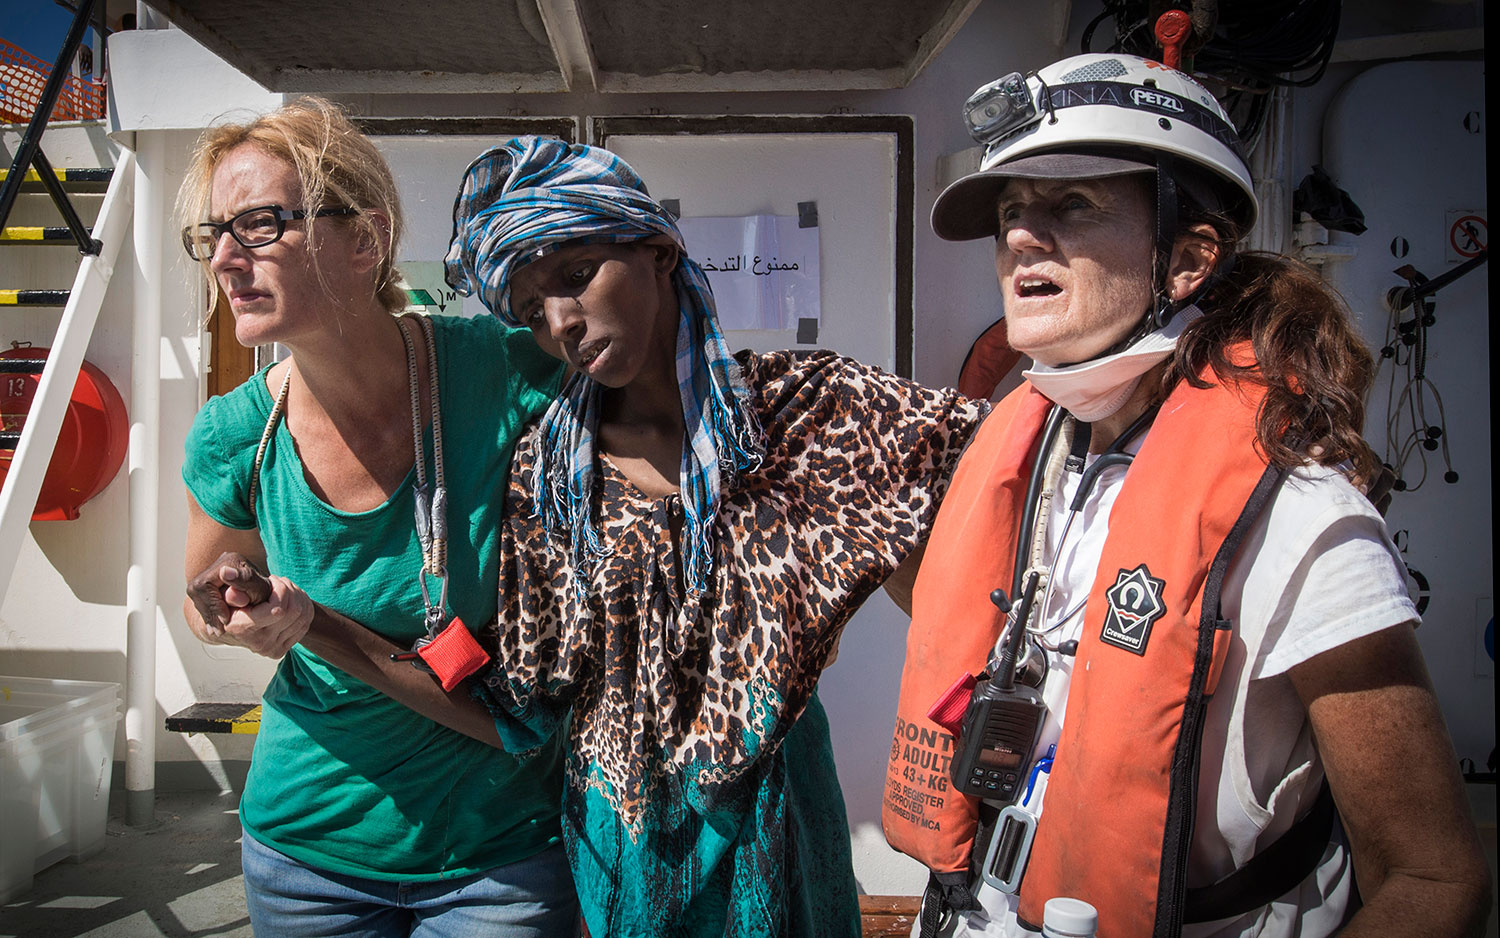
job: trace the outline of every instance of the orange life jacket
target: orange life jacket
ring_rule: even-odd
[[[1255,418],[1262,391],[1251,384],[1196,389],[1183,382],[1164,403],[1121,486],[1088,602],[1067,699],[1066,715],[1020,895],[1022,922],[1041,923],[1043,903],[1054,896],[1078,897],[1096,905],[1102,938],[1179,934],[1192,825],[1202,716],[1226,659],[1233,623],[1218,620],[1218,593],[1235,547],[1280,479],[1255,448]],[[933,529],[913,596],[913,611],[883,805],[883,825],[890,844],[941,874],[969,869],[979,802],[954,791],[946,774],[955,740],[926,716],[930,707],[961,675],[982,670],[1004,622],[987,596],[996,587],[1010,588],[1025,492],[1037,439],[1051,404],[1027,384],[998,404],[960,462]],[[1139,650],[1121,640],[1120,617],[1108,594],[1119,585],[1134,585],[1154,593]]]

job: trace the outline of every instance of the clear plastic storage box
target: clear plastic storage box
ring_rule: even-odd
[[[114,736],[119,717],[119,684],[0,676],[0,904],[30,889],[34,874],[65,858],[80,859],[101,848],[105,835],[113,760]]]

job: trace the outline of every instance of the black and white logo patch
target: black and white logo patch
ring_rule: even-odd
[[[1133,570],[1120,570],[1115,585],[1105,592],[1108,606],[1101,636],[1102,641],[1143,657],[1152,626],[1167,610],[1161,597],[1166,582],[1151,575],[1146,565],[1142,564]]]
[[[1156,89],[1142,88],[1138,87],[1131,90],[1131,101],[1137,107],[1147,107],[1159,110],[1180,114],[1185,110],[1182,104],[1176,96]]]

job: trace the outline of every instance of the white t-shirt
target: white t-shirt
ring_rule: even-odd
[[[1306,713],[1286,672],[1323,651],[1419,618],[1406,590],[1403,565],[1378,513],[1339,471],[1311,465],[1292,472],[1252,529],[1226,575],[1222,596],[1223,615],[1235,622],[1235,635],[1218,688],[1207,709],[1194,836],[1189,858],[1189,886],[1206,885],[1224,876],[1271,843],[1309,808],[1324,779]],[[1068,524],[1067,507],[1080,485],[1081,473],[1065,473],[1048,515],[1046,557],[1056,570],[1050,592],[1039,598],[1035,625],[1047,647],[1080,637],[1085,601],[1103,549],[1110,512],[1127,470],[1121,466],[1104,469],[1078,515]],[[1183,938],[1320,938],[1334,933],[1343,921],[1353,874],[1343,843],[1331,844],[1313,876],[1269,907],[1232,920],[1185,926]],[[986,912],[956,915],[942,934],[1035,938],[1014,920],[1015,899],[984,884],[978,894]],[[1047,654],[1050,669],[1043,691],[1049,710],[1038,752],[1044,752],[1059,737],[1073,661],[1053,651]]]

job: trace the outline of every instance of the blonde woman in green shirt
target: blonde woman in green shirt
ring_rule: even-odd
[[[181,200],[184,247],[204,267],[214,297],[227,301],[242,345],[282,344],[292,354],[202,408],[189,435],[183,472],[190,510],[184,566],[190,579],[226,551],[242,554],[275,576],[277,606],[292,580],[313,599],[404,647],[426,634],[428,613],[481,627],[495,617],[500,491],[516,435],[555,395],[558,371],[527,334],[510,332],[491,319],[398,317],[406,302],[392,261],[403,223],[394,182],[380,154],[334,106],[305,98],[249,123],[214,127],[200,140]],[[484,742],[495,730],[485,718],[455,732],[400,703],[401,687],[431,685],[431,677],[385,655],[352,673],[334,665],[344,640],[308,633],[305,615],[205,618],[189,601],[183,613],[205,643],[240,645],[281,660],[264,696],[263,719],[241,805],[245,883],[252,926],[262,935],[464,936],[483,933],[528,936],[572,934],[578,907],[559,838],[560,752],[555,743],[524,762]],[[417,491],[437,484],[446,490],[446,559],[417,534]]]

